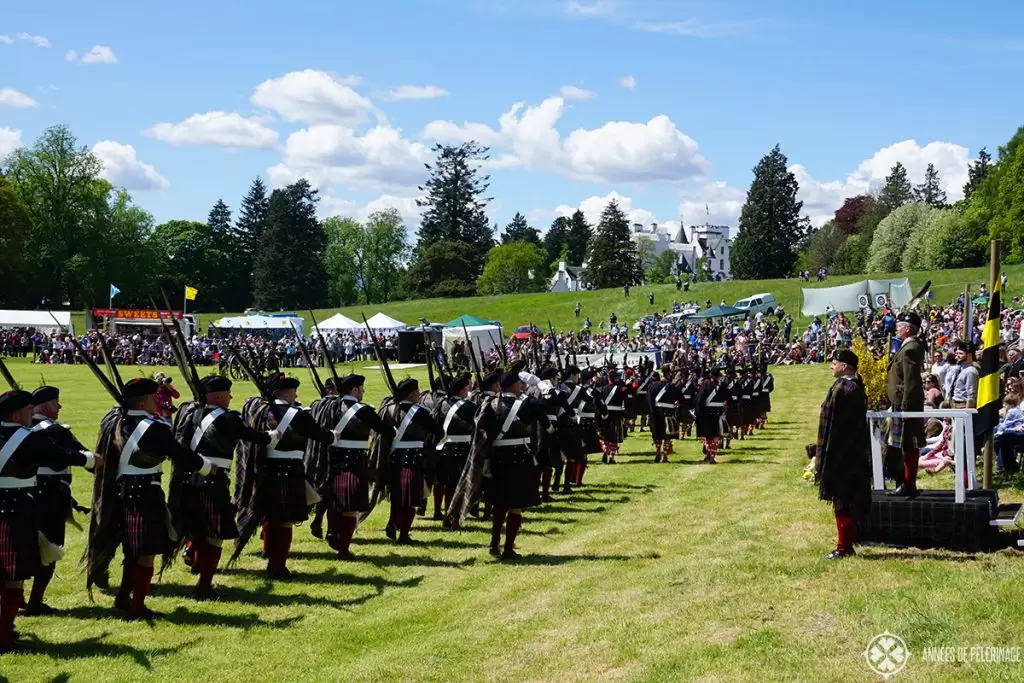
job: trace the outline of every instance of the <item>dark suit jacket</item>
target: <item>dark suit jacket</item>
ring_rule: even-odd
[[[887,396],[893,411],[924,411],[924,396],[922,373],[924,369],[925,347],[918,337],[911,337],[904,341],[898,352],[891,357],[888,368],[887,379]],[[919,448],[925,444],[924,419],[918,418],[909,418],[904,421],[902,427],[902,448]]]

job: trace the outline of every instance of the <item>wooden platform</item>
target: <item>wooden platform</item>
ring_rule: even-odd
[[[924,549],[937,548],[964,551],[989,551],[1016,545],[1019,534],[1016,524],[1021,512],[1021,504],[1000,505],[996,490],[968,490],[966,500],[962,505],[955,502],[953,490],[923,490],[913,498],[891,496],[883,491],[873,491],[871,514],[858,525],[858,541]],[[1012,533],[1000,532],[1003,528]]]

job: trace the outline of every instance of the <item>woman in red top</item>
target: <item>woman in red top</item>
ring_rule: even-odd
[[[168,377],[162,372],[157,372],[153,379],[158,383],[158,388],[156,393],[157,409],[157,415],[160,417],[170,419],[176,409],[172,401],[179,398],[180,394],[173,386],[172,379]]]

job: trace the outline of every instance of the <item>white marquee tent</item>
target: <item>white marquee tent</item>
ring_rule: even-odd
[[[213,322],[214,327],[221,329],[240,330],[258,330],[290,332],[293,324],[301,336],[304,330],[304,320],[300,317],[281,317],[256,314],[244,316],[228,316]]]
[[[479,352],[479,350],[487,351],[504,341],[503,328],[497,325],[468,326],[465,331],[469,334],[475,351]],[[462,327],[458,328],[441,328],[444,349],[450,351],[454,342],[466,339]]]
[[[377,330],[382,329],[400,329],[408,326],[404,323],[394,319],[380,312],[368,319],[367,323],[371,329]]]
[[[822,315],[826,313],[829,306],[837,311],[844,312],[855,311],[865,307],[880,308],[885,305],[898,308],[907,304],[913,296],[908,278],[885,280],[865,280],[835,287],[803,289],[803,303],[801,311],[804,316]]]
[[[34,328],[39,331],[50,332],[59,331],[61,326],[72,333],[74,332],[71,321],[71,313],[67,311],[53,311],[52,317],[49,311],[7,310],[0,310],[0,327],[17,327]]]
[[[339,330],[362,329],[364,328],[363,324],[347,317],[340,313],[336,314],[325,320],[318,323],[317,327],[322,330]]]

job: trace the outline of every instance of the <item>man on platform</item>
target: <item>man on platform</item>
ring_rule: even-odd
[[[36,498],[38,468],[47,467],[58,471],[70,466],[101,466],[102,458],[82,449],[65,448],[39,431],[32,429],[33,416],[32,395],[25,391],[13,390],[0,394],[0,654],[16,649],[14,623],[19,610],[24,603],[23,584],[30,577],[39,577],[41,567],[54,564],[56,557],[41,557],[40,524],[41,510]]]
[[[858,357],[848,349],[836,353],[831,365],[832,374],[836,378],[821,407],[816,454],[817,467],[815,474],[820,498],[833,503],[837,529],[837,546],[825,559],[839,559],[853,555],[856,519],[870,512],[871,498],[870,483],[871,479],[870,434],[866,418],[867,398],[863,383],[857,375]]]
[[[890,359],[887,375],[887,397],[894,412],[915,412],[924,410],[924,396],[922,376],[925,353],[924,345],[917,336],[920,330],[921,320],[918,314],[912,310],[898,314],[896,326],[897,337],[902,341],[900,348]],[[903,450],[904,470],[902,482],[892,495],[914,496],[917,492],[916,482],[920,448],[925,444],[924,423],[923,418],[906,418],[894,417],[892,421],[889,440],[890,447]]]

